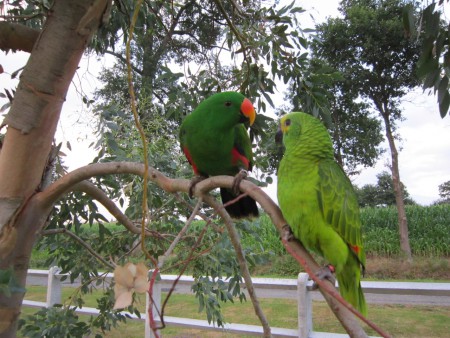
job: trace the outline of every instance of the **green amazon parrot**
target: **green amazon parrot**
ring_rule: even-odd
[[[255,110],[249,99],[236,92],[222,92],[211,96],[200,103],[196,109],[183,120],[179,133],[180,145],[197,178],[205,178],[210,176],[225,175],[236,176],[234,189],[220,189],[223,204],[236,198],[239,191],[238,187],[242,178],[246,176],[246,171],[251,171],[253,158],[251,142],[244,123],[248,122],[253,125],[256,115]],[[250,196],[246,196],[225,208],[232,218],[258,217],[258,209],[255,201]],[[194,179],[191,185],[191,193],[193,185],[199,181]]]
[[[293,235],[306,247],[316,252],[325,258],[334,268],[339,285],[340,295],[364,315],[368,314],[365,299],[360,285],[361,273],[364,269],[365,263],[365,254],[362,244],[360,216],[357,199],[351,183],[340,166],[335,162],[332,142],[325,126],[317,119],[310,115],[300,112],[293,112],[282,117],[280,121],[280,130],[277,135],[278,140],[282,139],[285,151],[278,170],[278,183],[277,194],[280,208],[291,229]],[[323,269],[318,275],[322,278],[331,276],[330,270]]]

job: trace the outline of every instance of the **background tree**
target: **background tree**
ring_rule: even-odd
[[[397,148],[395,142],[395,124],[402,116],[399,106],[400,100],[409,90],[417,86],[419,82],[415,73],[415,68],[418,58],[420,47],[419,41],[412,41],[405,38],[401,17],[404,3],[397,0],[380,1],[374,0],[343,0],[339,9],[343,18],[330,18],[326,23],[318,25],[317,51],[317,57],[324,59],[332,66],[340,71],[361,97],[371,103],[382,119],[391,155],[391,171],[397,206],[401,247],[406,257],[411,258],[411,250],[409,245],[407,219],[405,213],[403,192],[401,188]],[[411,5],[416,6],[412,1]]]
[[[450,181],[446,181],[438,186],[440,199],[439,200],[434,203],[436,204],[450,204]]]
[[[393,181],[391,175],[386,171],[377,174],[377,185],[367,184],[361,187],[354,187],[358,197],[359,206],[364,207],[390,206],[396,204],[396,200],[393,185]],[[401,183],[404,199],[404,203],[407,205],[415,204],[415,202],[411,199],[407,190],[403,183]]]
[[[358,90],[354,87],[349,79],[345,78],[335,69],[330,66],[326,60],[316,57],[318,41],[313,37],[310,46],[312,53],[308,70],[313,75],[309,76],[315,79],[314,86],[319,86],[325,94],[327,105],[330,109],[330,115],[321,115],[332,136],[336,161],[342,166],[349,175],[357,174],[361,167],[370,167],[374,165],[382,152],[380,145],[383,139],[381,124],[371,111],[368,103],[358,99]],[[299,111],[311,112],[305,106],[298,93],[297,94],[292,86],[287,96],[292,103],[293,111]]]

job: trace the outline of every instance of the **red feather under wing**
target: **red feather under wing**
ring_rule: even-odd
[[[237,165],[239,161],[240,162],[244,165],[246,170],[251,170],[250,167],[250,162],[245,155],[240,152],[239,151],[235,146],[232,150],[232,164],[235,165]]]
[[[361,247],[357,245],[353,245],[349,244],[350,247],[353,252],[357,255],[360,253],[361,249]]]
[[[200,175],[200,174],[196,165],[192,159],[192,158],[189,151],[187,147],[183,147],[183,151],[185,155],[185,156],[192,167],[195,175]]]

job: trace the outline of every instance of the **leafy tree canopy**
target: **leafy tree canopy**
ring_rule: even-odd
[[[367,207],[388,206],[395,205],[396,201],[394,192],[392,178],[388,172],[384,171],[377,175],[377,184],[366,184],[360,188],[355,185],[355,189],[358,199],[359,205],[362,207]],[[408,192],[406,188],[402,182],[403,195],[405,204],[411,205],[416,204],[410,197]]]
[[[436,204],[450,204],[450,181],[446,181],[438,186],[440,199],[439,200],[434,203]]]

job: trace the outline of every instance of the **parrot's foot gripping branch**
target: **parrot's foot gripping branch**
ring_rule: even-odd
[[[240,182],[248,177],[248,172],[245,170],[241,169],[238,174],[235,175],[232,187],[232,191],[234,195],[238,196],[240,193]]]
[[[336,280],[333,274],[335,270],[333,266],[332,265],[328,265],[323,267],[316,273],[317,278],[318,278],[321,280],[328,279],[334,286],[336,281]],[[317,283],[314,283],[313,285],[313,289],[317,289],[318,287]]]
[[[295,238],[292,231],[291,226],[290,228],[289,224],[286,224],[282,226],[283,232],[283,236],[282,234],[283,239],[289,242]]]
[[[196,185],[197,184],[206,179],[208,177],[200,176],[196,176],[191,179],[191,180],[189,188],[189,197],[192,198],[193,196],[194,189]]]

